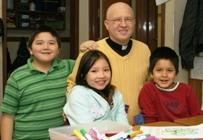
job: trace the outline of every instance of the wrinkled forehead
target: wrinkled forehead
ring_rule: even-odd
[[[125,4],[116,4],[118,5],[114,5],[108,8],[110,9],[107,10],[106,17],[107,19],[114,18],[123,18],[127,17],[134,18],[134,14],[132,8],[129,6]]]

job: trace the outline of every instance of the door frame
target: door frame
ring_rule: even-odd
[[[3,57],[2,61],[3,59],[2,65],[3,63],[3,95],[5,91],[5,87],[7,80],[8,76],[7,75],[7,35],[6,20],[6,4],[7,6],[6,0],[2,0],[2,17],[4,28],[4,37],[2,41],[2,49]]]

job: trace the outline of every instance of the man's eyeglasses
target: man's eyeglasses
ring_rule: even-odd
[[[127,24],[132,24],[133,23],[135,19],[129,18],[124,19],[118,18],[116,19],[111,19],[113,20],[107,19],[107,21],[111,21],[115,24],[121,24],[123,20],[125,20],[123,21]]]

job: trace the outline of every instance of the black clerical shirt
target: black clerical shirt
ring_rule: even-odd
[[[122,48],[123,46],[119,44],[116,43],[110,39],[110,37],[106,39],[107,44],[117,53],[122,56],[123,56],[127,55],[130,51],[132,46],[132,40],[129,40],[128,44],[126,44],[127,46],[128,47],[124,50],[122,50]]]

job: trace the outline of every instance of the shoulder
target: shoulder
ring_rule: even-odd
[[[69,92],[68,95],[71,96],[85,96],[89,95],[90,91],[91,93],[90,89],[80,85],[78,85],[74,86]]]
[[[180,90],[187,92],[192,92],[190,91],[194,92],[191,86],[185,83],[180,83],[178,87]]]
[[[119,89],[115,89],[112,99],[114,100],[112,101],[119,102],[123,100],[123,97],[121,93],[119,93],[121,92],[117,90]]]
[[[133,48],[137,50],[135,51],[139,51],[144,53],[144,55],[150,55],[151,53],[151,52],[148,46],[144,43],[140,41],[133,39],[131,39],[133,43],[132,44]]]
[[[20,79],[18,78],[22,79],[20,78],[30,75],[31,72],[30,71],[28,64],[26,64],[22,66],[13,71],[9,77],[10,78],[11,77],[15,79]]]
[[[141,96],[142,94],[146,95],[144,94],[150,94],[151,95],[156,93],[157,92],[157,88],[154,83],[155,82],[148,82],[144,84],[140,92]]]
[[[149,88],[156,87],[154,83],[155,82],[146,82],[143,86],[143,88]]]
[[[70,67],[70,66],[74,66],[75,62],[75,60],[69,59],[66,59],[62,60],[58,60],[58,62],[62,64]]]
[[[100,43],[105,41],[106,43],[106,39],[109,37],[105,37],[105,38],[98,40],[97,43]]]
[[[130,39],[133,41],[133,44],[139,45],[143,46],[148,47],[147,44],[144,43],[140,41],[134,39]]]
[[[114,94],[114,96],[119,97],[123,98],[122,97],[122,93],[121,95],[120,91],[117,90],[119,89],[115,89]]]
[[[106,39],[109,37],[105,37],[107,38],[104,38],[100,40],[97,41],[97,43],[99,46],[100,47],[105,46],[103,45],[108,45],[106,41]]]

